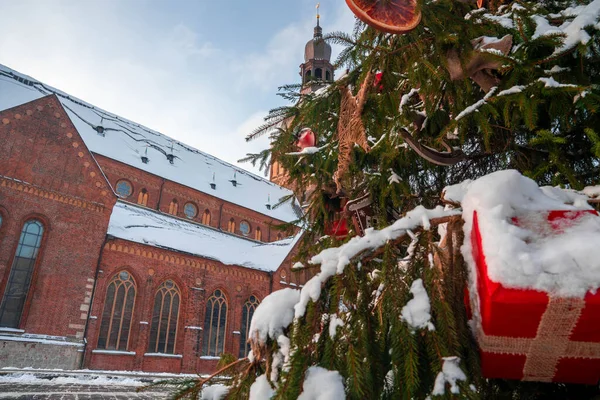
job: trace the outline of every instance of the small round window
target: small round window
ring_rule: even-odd
[[[125,281],[129,279],[129,273],[125,271],[121,271],[119,275],[120,279],[121,279]]]
[[[123,198],[127,198],[131,195],[133,191],[132,186],[128,181],[124,180],[121,180],[117,182],[116,187],[116,191],[119,196]]]
[[[198,212],[198,210],[195,204],[189,202],[185,204],[184,209],[184,214],[189,218],[194,218],[197,216]]]
[[[239,227],[240,230],[243,235],[249,235],[251,230],[250,227],[249,223],[246,221],[241,221]]]

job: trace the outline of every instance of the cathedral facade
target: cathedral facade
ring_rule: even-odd
[[[292,271],[292,259],[302,233],[294,223],[303,213],[296,199],[274,207],[280,198],[294,196],[292,191],[279,185],[285,185],[285,171],[274,161],[269,181],[155,131],[87,103],[0,64],[0,367],[129,370],[182,373],[212,373],[222,353],[242,358],[248,354],[247,335],[254,310],[270,292],[283,288],[300,288],[308,277],[308,271]],[[330,46],[322,41],[322,31],[317,21],[313,39],[306,44],[304,62],[300,67],[305,94],[334,80]]]
[[[150,129],[93,106],[5,66],[0,66],[0,367],[78,368],[182,372],[212,372],[220,355],[226,352],[242,358],[248,353],[246,338],[253,311],[267,294],[282,287],[298,287],[304,280],[302,274],[291,272],[291,256],[300,236],[298,227],[284,232],[274,227],[298,219],[301,208],[290,202],[276,208],[269,204],[292,192]]]

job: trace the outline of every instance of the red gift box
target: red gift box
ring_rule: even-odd
[[[476,335],[480,350],[482,373],[484,377],[546,382],[558,382],[588,384],[597,384],[600,380],[600,292],[593,294],[589,291],[584,299],[553,297],[542,291],[511,289],[489,279],[485,255],[483,251],[482,241],[491,239],[482,238],[478,223],[477,212],[474,212],[471,235],[472,253],[477,269],[477,289],[479,296],[479,310],[481,318],[476,327]],[[548,222],[552,230],[560,232],[560,223],[567,219],[575,220],[586,213],[599,214],[592,210],[579,211],[549,211]],[[519,220],[512,220],[518,226]]]

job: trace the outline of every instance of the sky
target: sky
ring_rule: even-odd
[[[304,44],[313,36],[316,0],[216,0],[0,0],[0,63],[106,110],[146,126],[234,164],[247,153],[260,151],[268,146],[267,137],[246,143],[245,136],[262,123],[269,109],[286,104],[284,100],[276,95],[278,86],[299,82],[299,66],[303,61]],[[325,33],[333,31],[352,31],[355,18],[342,0],[320,0],[321,25]],[[249,163],[238,166],[257,172]],[[333,60],[339,50],[334,46]]]

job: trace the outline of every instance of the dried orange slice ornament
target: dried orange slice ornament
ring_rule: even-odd
[[[359,19],[375,29],[385,32],[395,34],[401,34],[406,33],[414,29],[421,22],[421,13],[417,9],[417,0],[346,0],[347,4],[352,11]]]

